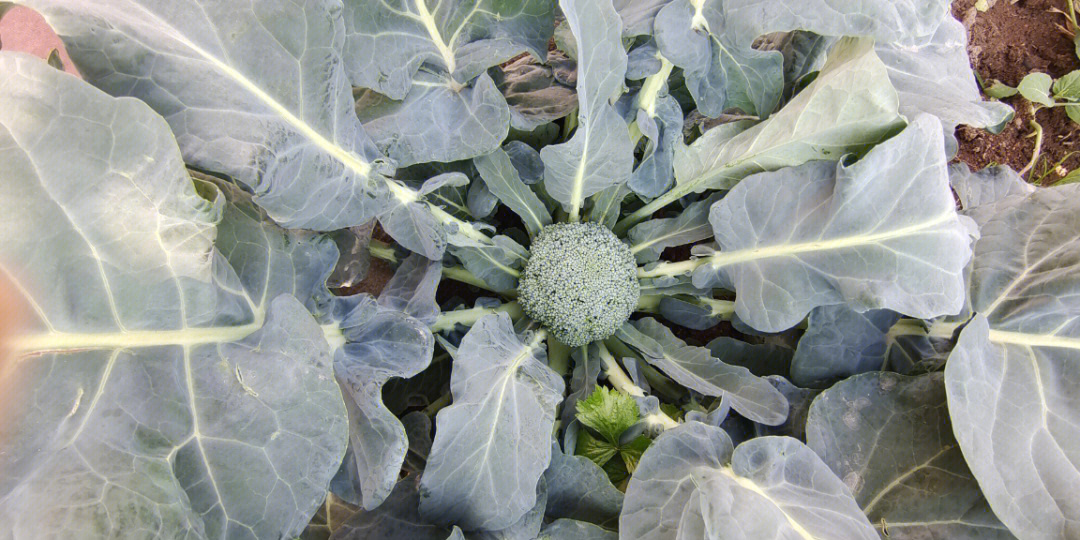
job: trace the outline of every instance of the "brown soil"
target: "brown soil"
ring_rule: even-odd
[[[969,53],[973,67],[984,81],[995,79],[1014,87],[1028,73],[1042,71],[1056,78],[1080,68],[1071,37],[1062,30],[1067,24],[1065,17],[1051,10],[1065,10],[1064,0],[1008,0],[990,1],[991,7],[987,12],[979,12],[974,8],[975,0],[956,0],[953,4],[953,14],[964,23],[969,35]],[[977,169],[992,164],[1006,164],[1019,172],[1030,161],[1034,147],[1030,123],[1031,115],[1025,100],[1018,96],[1005,100],[1018,112],[1013,121],[998,135],[966,127],[958,128],[957,135],[960,145],[958,158]],[[1041,158],[1027,178],[1047,183],[1055,181],[1068,171],[1080,165],[1080,144],[1080,128],[1067,117],[1063,108],[1042,109],[1037,114],[1037,120],[1044,130]],[[1060,163],[1061,167],[1055,172],[1054,167]]]

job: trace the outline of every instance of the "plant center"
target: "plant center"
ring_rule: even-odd
[[[546,226],[535,238],[530,249],[531,254],[519,282],[519,301],[525,313],[542,324],[557,339],[570,346],[581,346],[611,336],[629,317],[636,307],[640,293],[635,259],[629,248],[608,229],[596,223],[566,223]]]

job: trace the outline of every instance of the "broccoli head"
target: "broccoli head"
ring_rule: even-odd
[[[608,229],[596,223],[563,223],[546,226],[535,238],[530,249],[531,255],[525,266],[518,285],[519,302],[525,313],[542,324],[557,339],[570,346],[579,346],[611,336],[629,317],[636,307],[640,293],[635,259],[629,248]]]

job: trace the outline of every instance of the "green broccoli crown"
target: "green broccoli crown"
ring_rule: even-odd
[[[629,317],[636,307],[640,293],[635,259],[629,248],[608,229],[596,223],[567,223],[547,226],[537,236],[530,247],[531,255],[525,266],[518,285],[519,301],[525,313],[542,324],[557,339],[570,346],[579,346],[611,336]]]

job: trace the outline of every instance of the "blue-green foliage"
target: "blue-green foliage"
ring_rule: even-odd
[[[996,130],[1011,116],[1007,105],[982,100],[968,61],[963,26],[949,18],[946,0],[498,0],[19,0],[42,14],[64,41],[81,79],[25,54],[0,52],[0,289],[13,291],[24,315],[18,335],[1,345],[0,398],[0,539],[67,538],[602,539],[749,538],[1075,538],[1080,509],[1077,441],[1080,346],[1080,187],[1035,188],[1008,169],[948,168],[957,124]],[[389,283],[361,282],[374,257],[396,268]],[[329,278],[379,295],[328,288]]]

